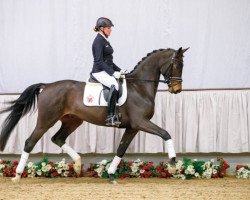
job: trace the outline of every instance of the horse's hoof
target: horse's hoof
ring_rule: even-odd
[[[116,180],[115,181],[115,177],[114,174],[109,174],[109,183],[114,184],[118,184]]]
[[[77,175],[79,176],[81,172],[81,159],[77,160],[75,160],[73,166],[73,168]]]
[[[17,174],[16,173],[16,177],[15,177],[10,180],[14,183],[19,183],[21,179],[21,175]]]
[[[177,165],[176,164],[176,158],[174,157],[170,159],[168,163],[173,166]]]
[[[110,184],[114,184],[114,185],[118,184],[116,180],[112,180],[114,181],[109,181]]]

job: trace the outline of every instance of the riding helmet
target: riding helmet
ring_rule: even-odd
[[[99,27],[113,27],[114,26],[111,20],[107,18],[103,17],[102,17],[98,18],[98,19],[96,23],[96,25],[94,29],[96,31],[97,31],[101,28]]]

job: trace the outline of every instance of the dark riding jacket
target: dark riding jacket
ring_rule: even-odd
[[[113,52],[114,52],[112,47],[108,41],[100,34],[98,33],[92,45],[92,51],[94,59],[94,65],[93,63],[92,73],[97,73],[102,71],[106,71],[111,77],[113,75],[115,71],[120,71],[121,69],[113,63],[113,55],[112,57]]]

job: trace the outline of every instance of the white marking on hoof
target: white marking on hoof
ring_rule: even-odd
[[[13,183],[19,183],[21,179],[21,175],[20,174],[16,174],[16,177],[15,177],[11,179]]]
[[[77,159],[79,160],[75,160],[73,166],[74,170],[77,174],[79,176],[81,172],[81,159]]]
[[[115,180],[111,180],[113,181],[110,181],[110,184],[114,184],[115,185],[119,183]]]

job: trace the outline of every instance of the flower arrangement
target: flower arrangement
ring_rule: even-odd
[[[236,176],[237,178],[250,179],[250,164],[246,165],[237,165],[236,168]]]
[[[229,168],[229,164],[221,158],[218,159],[220,165],[215,165],[214,160],[209,161],[205,162],[206,161],[201,161],[193,160],[185,158],[183,161],[178,161],[175,166],[173,166],[166,162],[160,162],[158,165],[154,166],[153,162],[143,162],[138,159],[134,161],[129,161],[129,162],[122,160],[117,169],[115,175],[116,179],[118,177],[122,179],[128,177],[138,177],[145,178],[154,177],[169,178],[173,178],[190,179],[194,177],[199,178],[215,178],[224,177],[226,174],[226,169]],[[96,164],[92,164],[88,167],[86,172],[88,177],[89,176],[107,178],[108,176],[107,170],[111,162],[104,160]]]
[[[66,163],[64,158],[62,161],[53,163],[46,158],[44,158],[39,162],[35,163],[31,162],[28,162],[26,166],[22,175],[22,177],[72,177],[76,177],[77,175],[74,170],[73,167],[73,163],[69,164]],[[0,176],[13,177],[15,176],[16,172],[16,168],[18,164],[18,161],[10,162],[12,161],[5,161],[0,159]],[[80,175],[81,176],[83,176],[83,169]],[[81,167],[83,168],[83,164]]]
[[[134,161],[127,161],[121,160],[120,164],[119,164],[115,174],[115,178],[123,179],[128,177],[132,178],[133,177],[150,178],[148,177],[171,178],[189,179],[196,178],[208,178],[206,179],[224,177],[226,174],[226,169],[229,168],[229,164],[222,158],[218,158],[219,165],[215,165],[214,160],[206,161],[201,161],[184,158],[183,161],[179,160],[174,167],[167,162],[161,161],[156,167],[152,161],[148,162],[142,161],[138,159]],[[47,158],[43,158],[40,162],[35,163],[31,162],[28,162],[21,177],[76,177],[77,175],[74,171],[73,167],[73,163],[69,164],[65,162],[65,159],[63,159],[59,162],[50,162]],[[109,178],[107,172],[111,162],[112,161],[102,160],[101,162],[93,163],[89,164],[86,170],[83,170],[83,165],[81,166],[82,168],[80,176]],[[0,160],[0,176],[11,177],[15,176],[15,171],[18,164],[17,160],[15,162]],[[243,169],[239,168],[240,171],[238,176],[250,177],[250,166],[246,166],[248,167]],[[245,172],[246,169],[249,172]]]

